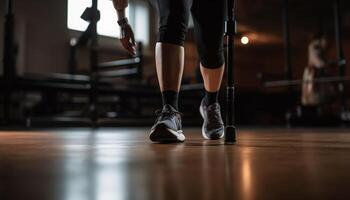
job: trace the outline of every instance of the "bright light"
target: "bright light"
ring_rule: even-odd
[[[106,36],[115,37],[119,37],[119,30],[117,22],[117,15],[115,10],[113,6],[113,2],[109,0],[99,0],[98,4],[98,8],[101,14],[101,18],[98,23],[97,28],[98,34]],[[85,31],[89,23],[80,18],[81,15],[87,7],[91,7],[91,0],[68,0],[68,12],[67,27],[70,29],[80,31]],[[126,16],[130,15],[129,14],[129,10],[127,8],[126,12]]]
[[[149,12],[148,8],[148,4],[142,1],[137,2],[139,3],[129,4],[126,10],[126,15],[129,19],[129,21],[134,30],[135,34],[135,38],[137,41],[141,41],[144,45],[148,45],[149,39],[149,18],[148,16]],[[101,14],[101,18],[97,25],[97,30],[98,34],[115,38],[120,36],[120,32],[119,27],[117,23],[117,15],[111,0],[98,0],[98,8]],[[85,31],[89,23],[80,18],[81,15],[87,7],[91,7],[91,0],[68,0],[68,12],[67,25],[68,29],[79,31]],[[129,7],[133,12],[129,13]]]
[[[244,45],[247,45],[249,42],[249,38],[247,36],[243,36],[241,39],[241,43]]]
[[[146,0],[145,2],[139,1],[139,3],[134,6],[135,10],[134,14],[135,14],[134,18],[135,18],[134,24],[133,28],[134,26],[135,37],[137,41],[141,41],[144,45],[148,45],[149,37],[149,21],[147,4]]]

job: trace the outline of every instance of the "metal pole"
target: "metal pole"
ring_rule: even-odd
[[[12,0],[7,0],[6,5],[6,13],[8,14],[12,14]]]
[[[283,33],[284,49],[284,54],[285,60],[284,58],[285,72],[285,78],[286,80],[290,80],[292,79],[292,75],[291,54],[290,36],[289,19],[289,0],[285,0],[283,1],[282,14]],[[290,126],[291,110],[291,104],[290,100],[287,104],[286,114],[285,117],[288,128]],[[287,92],[287,97],[290,97],[292,94],[292,87],[288,85]]]
[[[14,48],[14,16],[12,10],[12,0],[8,0],[7,2],[5,19],[4,38],[4,45],[3,60],[3,64],[4,70],[3,72],[5,79],[12,79],[15,75],[15,69]]]
[[[227,37],[227,44],[228,46],[226,59],[227,81],[227,105],[226,116],[225,139],[225,144],[231,144],[235,143],[236,139],[236,131],[234,115],[234,80],[233,82],[234,76],[234,37],[236,33],[236,29],[235,8],[235,4],[234,0],[227,0],[227,13],[228,17],[225,26],[226,28],[225,33]]]
[[[12,91],[11,87],[14,79],[16,75],[15,65],[14,50],[14,17],[12,9],[12,0],[7,0],[6,9],[4,29],[4,37],[3,60],[3,77],[5,84],[5,88],[3,92],[3,118],[5,124],[8,123],[10,116],[10,110],[11,98],[10,98]]]
[[[98,98],[98,79],[97,75],[98,59],[98,54],[97,50],[98,44],[97,25],[98,17],[98,1],[96,0],[92,0],[92,15],[90,23],[91,27],[90,46],[90,84],[91,88],[90,91],[90,118],[92,122],[94,127],[95,127],[97,122],[98,116],[97,110]]]
[[[284,43],[285,64],[285,77],[288,81],[289,80],[292,78],[292,74],[291,57],[290,58],[291,52],[290,38],[289,19],[289,11],[288,4],[289,6],[288,0],[284,0],[283,3],[283,20],[282,18],[283,23],[283,27]]]
[[[339,7],[340,1],[338,0],[334,0],[334,10],[335,38],[337,55],[337,59],[338,61],[342,60],[346,60],[345,59],[342,42],[342,25],[341,12]],[[341,93],[342,109],[342,113],[346,112],[347,108],[346,104],[347,98],[346,92],[345,85],[344,81],[341,81],[338,86]],[[345,76],[346,62],[336,62],[338,63],[339,70],[339,74],[340,78]]]
[[[142,80],[143,74],[143,46],[142,42],[138,42],[137,47],[137,56],[139,57],[140,61],[140,62],[137,67],[138,72],[137,77],[140,80]]]

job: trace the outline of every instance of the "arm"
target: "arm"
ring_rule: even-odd
[[[309,65],[314,66],[317,68],[324,68],[327,63],[326,58],[325,60],[324,50],[319,43],[319,41],[313,41],[309,46]]]
[[[113,0],[113,3],[118,15],[118,20],[120,20],[124,18],[125,18],[125,8],[128,7],[128,0]]]
[[[134,37],[134,34],[132,29],[125,14],[125,10],[128,5],[128,0],[113,0],[113,3],[117,13],[118,17],[118,23],[120,27],[120,31],[121,35],[120,36],[120,40],[123,46],[128,52],[134,56],[136,55],[136,45]]]

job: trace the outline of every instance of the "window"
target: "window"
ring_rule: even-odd
[[[149,24],[148,5],[144,2],[140,2],[134,6],[134,11],[133,22],[132,24],[134,25],[135,37],[137,41],[141,41],[143,44],[148,45],[149,35],[149,29],[150,25]]]
[[[147,4],[140,1],[133,4],[132,2],[126,10],[126,14],[129,19],[131,24],[134,28],[136,40],[142,42],[147,46],[149,39],[149,18],[148,16],[149,12]],[[99,35],[117,38],[120,34],[117,22],[117,15],[111,0],[98,0],[98,8],[101,14],[101,18],[97,25],[97,31]],[[89,23],[80,18],[81,15],[87,7],[91,7],[91,0],[68,0],[68,12],[67,25],[68,29],[79,31],[85,31]]]

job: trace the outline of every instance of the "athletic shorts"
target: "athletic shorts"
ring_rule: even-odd
[[[224,52],[223,43],[226,14],[226,0],[151,0],[151,3],[156,7],[159,19],[159,27],[157,41],[163,43],[168,43],[183,46],[185,39],[190,14],[191,14],[194,22],[194,32],[196,41],[197,49],[200,59],[202,65],[207,68],[219,68],[224,62]]]

